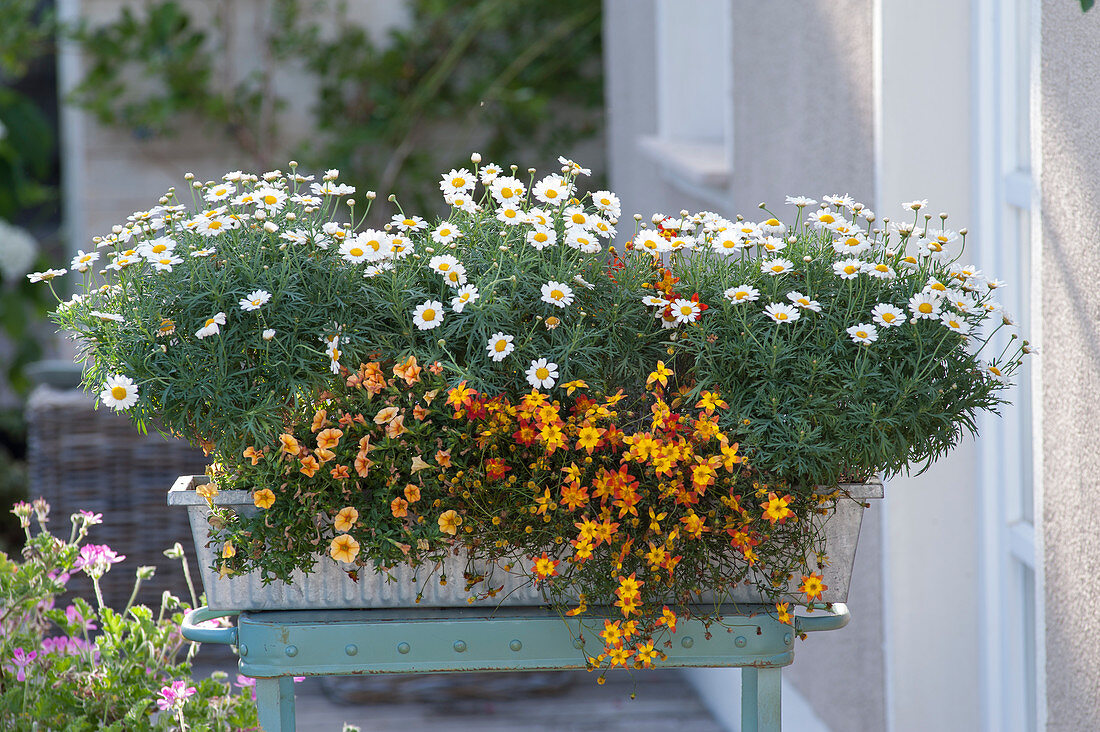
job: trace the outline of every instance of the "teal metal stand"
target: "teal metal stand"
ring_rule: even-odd
[[[188,612],[181,627],[185,639],[237,646],[241,674],[255,678],[260,723],[265,732],[289,732],[295,729],[293,676],[509,670],[585,669],[584,654],[596,655],[602,648],[603,615],[564,619],[543,608],[462,608],[381,610],[245,612],[238,615],[236,628],[200,628],[202,622],[236,613],[215,612],[203,607]],[[724,606],[721,621],[705,628],[699,620],[680,621],[670,647],[660,647],[668,655],[659,667],[742,667],[742,732],[781,732],[781,668],[793,663],[795,634],[844,628],[850,617],[845,605],[837,603],[818,615],[793,618],[794,627],[779,622],[766,612],[771,606]]]

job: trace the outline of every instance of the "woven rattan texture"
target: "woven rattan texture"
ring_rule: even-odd
[[[161,552],[179,541],[187,551],[197,592],[202,592],[186,512],[166,506],[166,491],[180,474],[202,474],[205,464],[203,453],[181,441],[169,441],[154,433],[143,435],[124,417],[105,408],[95,409],[95,396],[76,390],[59,390],[40,385],[27,402],[29,497],[43,496],[51,505],[51,529],[55,535],[68,535],[70,514],[83,509],[103,514],[104,524],[92,527],[87,542],[107,545],[128,559],[100,580],[106,604],[121,611],[131,593],[136,569],[140,564],[157,566],[156,576],[143,584],[138,602],[158,607],[163,589],[183,598],[189,595],[178,560],[166,559]],[[81,573],[70,582],[70,588],[91,599],[90,584]]]

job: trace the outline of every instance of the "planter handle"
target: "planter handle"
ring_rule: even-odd
[[[218,618],[240,615],[235,611],[213,611],[204,605],[186,612],[181,627],[181,632],[185,638],[194,642],[205,643],[214,643],[230,645],[237,645],[237,628],[233,626],[226,628],[217,628],[197,627],[201,623]]]
[[[833,630],[845,627],[850,622],[850,613],[845,603],[833,603],[831,608],[824,608],[825,614],[820,616],[796,616],[792,618],[795,628],[800,632],[812,632]]]

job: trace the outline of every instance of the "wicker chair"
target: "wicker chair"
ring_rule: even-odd
[[[95,396],[80,391],[37,386],[27,402],[29,496],[43,496],[50,504],[52,533],[68,535],[70,514],[83,509],[103,514],[104,523],[91,528],[87,542],[107,545],[128,559],[100,580],[106,604],[121,611],[132,590],[137,566],[156,565],[156,576],[143,584],[138,601],[156,608],[165,589],[186,600],[189,594],[179,562],[165,558],[162,552],[178,541],[186,548],[195,583],[199,583],[186,511],[170,509],[166,504],[166,492],[178,475],[202,473],[205,465],[203,453],[181,441],[168,441],[156,434],[141,435],[125,417],[103,408],[95,409]],[[71,589],[91,599],[90,583],[81,573],[70,582]],[[194,589],[201,593],[201,583]]]

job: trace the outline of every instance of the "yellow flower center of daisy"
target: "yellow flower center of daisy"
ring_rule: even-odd
[[[553,289],[550,294],[551,298],[555,300],[559,300],[563,298],[564,294],[562,290],[558,289]]]
[[[260,298],[253,298],[255,299],[251,300],[251,304],[258,307],[259,306],[263,304],[263,300]]]
[[[425,309],[422,314],[422,319],[425,321],[431,321],[435,319],[436,315],[435,310],[431,308]]]
[[[884,322],[888,323],[892,323],[896,319],[896,315],[887,311],[886,313],[883,313],[881,317]]]
[[[545,193],[546,197],[551,199],[557,197],[558,193],[555,189],[548,189]]]
[[[571,218],[573,222],[578,224],[582,224],[586,221],[586,217],[582,214],[578,213],[574,213]]]
[[[470,294],[468,293],[463,293],[463,294],[459,296],[459,301],[462,302],[466,302],[469,300]]]
[[[862,330],[856,332],[857,337],[862,338],[867,338],[868,336],[867,332]]]
[[[775,315],[775,316],[777,320],[784,320],[788,319],[788,314],[784,312],[780,312]]]
[[[128,393],[126,388],[121,386],[116,386],[111,389],[111,393],[112,397],[116,400],[124,400]]]
[[[166,251],[167,246],[163,244],[158,244],[153,246],[152,251],[155,253],[160,253]],[[85,262],[90,257],[86,256],[80,260]]]
[[[858,268],[854,265],[849,264],[845,266],[844,271],[847,274],[852,274],[858,271]]]
[[[949,320],[948,323],[949,327],[956,329],[960,327],[960,325],[957,321],[953,320]]]
[[[505,199],[509,199],[509,198],[513,197],[514,193],[513,193],[512,189],[506,187],[501,189],[501,197]]]
[[[416,222],[412,219],[407,218],[402,221],[403,225],[411,227],[411,226],[415,226]]]
[[[942,247],[940,244],[933,242],[929,242],[929,250],[937,252],[942,251]]]
[[[818,220],[825,223],[831,223],[835,222],[835,217],[828,213],[823,213]]]
[[[859,245],[859,239],[855,237],[850,237],[845,240],[844,244],[849,247],[855,247]]]
[[[539,367],[535,373],[536,377],[540,380],[546,380],[549,376],[549,370],[545,367]]]
[[[466,184],[465,178],[461,177],[454,177],[451,182],[452,186],[456,188],[464,188]]]
[[[517,216],[517,212],[512,209],[506,209],[504,212],[504,216],[507,218],[514,218]]]
[[[773,218],[769,218],[765,223],[765,225],[773,227],[776,226],[780,225],[780,223],[777,219]]]
[[[359,257],[364,255],[365,253],[363,249],[359,247],[351,247],[349,253],[354,257]]]
[[[805,298],[801,298],[797,300],[798,304],[805,306],[809,305],[809,300]]]
[[[274,205],[278,200],[276,196],[271,194],[268,194],[263,197],[263,203],[267,205]]]
[[[448,262],[440,262],[437,269],[441,272],[445,272],[449,270],[451,266]]]
[[[946,286],[938,282],[931,285],[930,288],[931,289],[939,291],[946,291]]]
[[[679,308],[682,315],[689,315],[693,312],[693,308],[688,305],[683,305]]]
[[[748,296],[748,293],[744,291],[740,291],[736,293],[735,294],[735,299],[739,300],[743,299]]]
[[[494,350],[499,353],[504,351],[507,346],[507,341],[502,339],[497,341],[494,345]]]
[[[535,240],[540,243],[544,242],[548,240],[548,235],[543,232],[537,232],[534,236]]]
[[[918,307],[919,312],[926,314],[933,312],[933,306],[928,303],[921,303]]]
[[[890,268],[886,265],[881,263],[875,266],[876,271],[883,272],[887,272]]]
[[[216,323],[215,319],[214,318],[210,318],[205,321],[204,327],[205,326],[209,326]]]
[[[447,274],[448,281],[455,282],[459,281],[459,275],[457,271],[452,271]]]
[[[989,371],[998,376],[999,376],[1003,375],[1000,369],[994,366],[990,366]]]
[[[782,265],[777,264],[772,266],[771,269],[774,272],[779,273],[784,271],[785,267]]]
[[[447,237],[451,235],[451,230],[448,228],[444,228],[439,231],[441,237]]]

